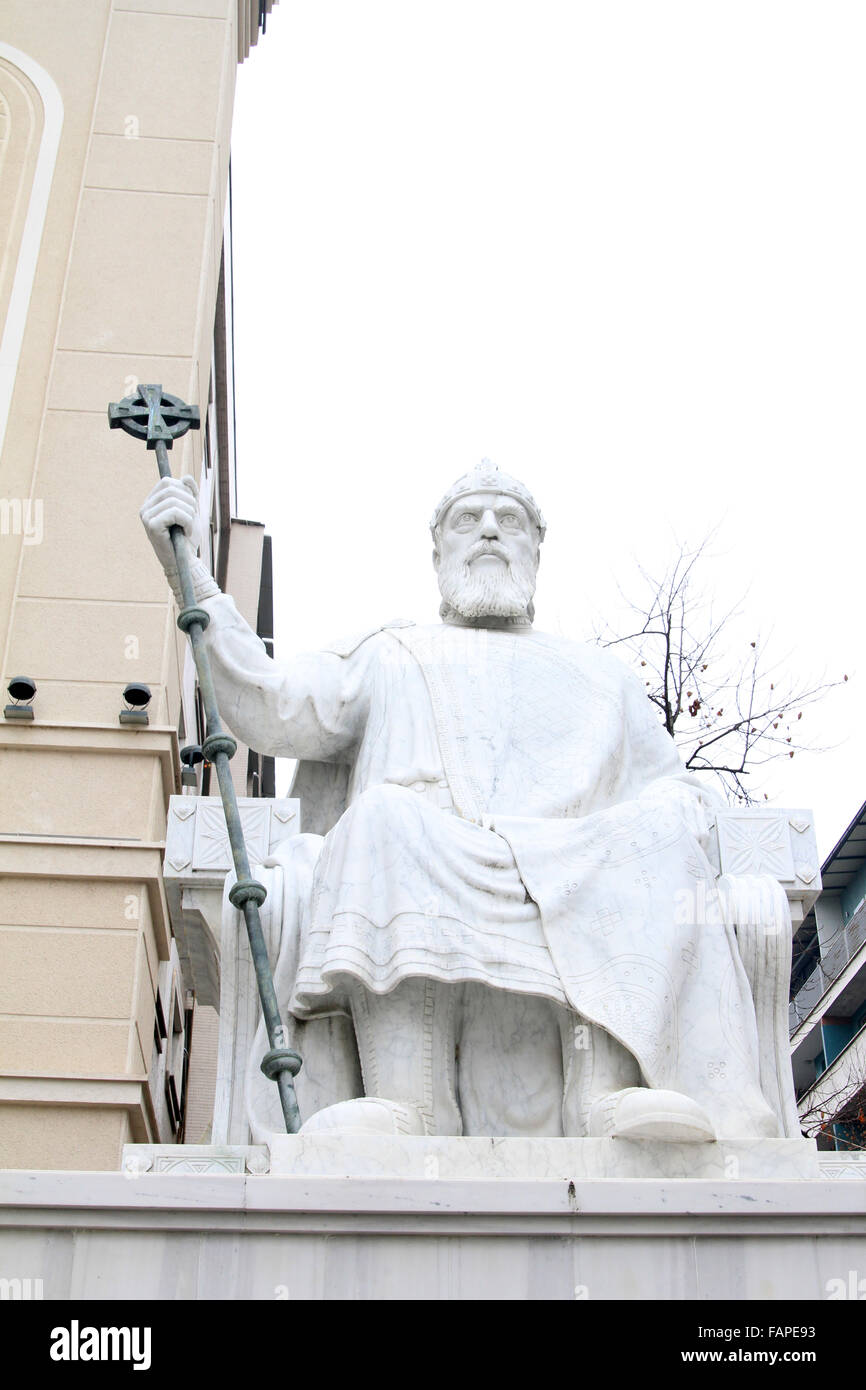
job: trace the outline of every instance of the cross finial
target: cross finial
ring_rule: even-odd
[[[200,419],[198,407],[185,405],[178,397],[163,392],[161,384],[139,384],[136,394],[108,406],[109,428],[121,428],[133,436],[146,441],[148,450],[155,449],[161,442],[168,450],[172,447],[174,440],[186,433],[188,429],[200,429]]]

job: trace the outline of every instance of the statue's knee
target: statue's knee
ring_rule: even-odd
[[[321,836],[316,834],[301,832],[281,842],[265,862],[267,864],[274,862],[289,866],[299,860],[301,863],[317,859],[325,839]]]
[[[301,892],[305,891],[309,886],[324,843],[323,837],[309,833],[300,833],[281,842],[267,859],[261,861],[264,868],[280,867],[287,878],[297,883]]]
[[[354,800],[346,815],[353,820],[364,819],[372,819],[379,825],[390,822],[401,823],[405,822],[406,816],[418,807],[420,799],[413,791],[402,785],[387,783],[368,788]]]

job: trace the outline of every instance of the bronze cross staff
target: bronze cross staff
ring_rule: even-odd
[[[207,724],[207,735],[201,748],[205,757],[216,768],[237,880],[229,894],[230,902],[244,914],[270,1048],[261,1062],[261,1071],[278,1085],[287,1133],[298,1132],[300,1120],[293,1080],[301,1065],[301,1057],[287,1046],[287,1031],[281,1019],[258,909],[267,896],[265,887],[252,879],[229,762],[238,744],[221,726],[207,650],[202,638],[210,615],[195,603],[183,530],[178,524],[169,529],[184,603],[177,619],[178,627],[188,635],[192,647]],[[155,449],[160,477],[172,477],[167,453],[176,438],[200,426],[199,410],[166,393],[158,385],[139,385],[136,394],[108,407],[109,428],[120,428],[146,443],[149,450]]]

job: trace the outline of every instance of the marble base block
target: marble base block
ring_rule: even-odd
[[[272,1175],[320,1177],[536,1181],[577,1181],[623,1179],[705,1179],[737,1181],[815,1179],[820,1178],[815,1140],[772,1139],[680,1144],[619,1139],[561,1139],[425,1137],[364,1135],[343,1136],[320,1134],[270,1136],[270,1171]]]
[[[862,1181],[615,1178],[582,1181],[552,1157],[547,1178],[351,1177],[249,1172],[260,1166],[262,1150],[230,1152],[216,1145],[211,1158],[201,1149],[178,1165],[179,1150],[139,1147],[121,1173],[0,1172],[0,1270],[23,1279],[41,1280],[46,1300],[602,1300],[822,1300],[835,1297],[866,1264],[866,1212]],[[427,1160],[479,1154],[486,1141],[423,1141],[412,1153]],[[499,1141],[487,1150],[516,1164],[540,1146],[566,1155],[569,1141]],[[772,1142],[754,1146],[768,1160],[788,1147]],[[283,1161],[299,1158],[299,1144],[284,1141]]]

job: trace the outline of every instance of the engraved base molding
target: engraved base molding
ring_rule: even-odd
[[[198,1176],[240,1174],[266,1174],[270,1167],[270,1156],[267,1147],[250,1145],[196,1145],[192,1144],[164,1145],[131,1144],[124,1146],[121,1168],[122,1173],[129,1178],[136,1178],[148,1173]]]

